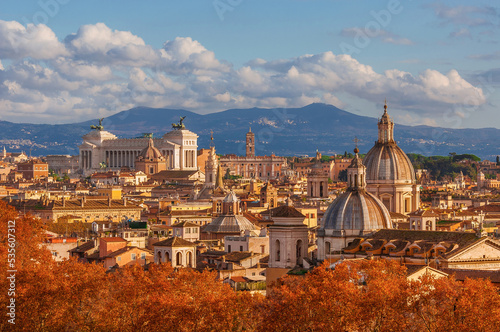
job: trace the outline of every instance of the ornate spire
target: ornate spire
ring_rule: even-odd
[[[224,189],[223,179],[222,170],[220,164],[220,162],[217,167],[217,176],[215,185],[215,189],[216,188],[220,187],[218,188]]]
[[[379,133],[378,134],[378,143],[394,143],[393,134],[393,130],[394,124],[389,115],[387,111],[387,100],[385,100],[384,105],[384,112],[378,124]]]

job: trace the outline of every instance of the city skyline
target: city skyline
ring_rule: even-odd
[[[498,42],[499,12],[487,1],[469,5],[464,1],[421,2],[395,1],[364,2],[362,7],[345,1],[278,1],[273,3],[219,0],[207,2],[167,3],[152,1],[146,6],[128,1],[121,2],[119,7],[110,3],[49,0],[6,5],[0,20],[0,105],[3,110],[1,119],[14,122],[63,123],[105,117],[136,106],[181,108],[203,114],[234,108],[267,107],[299,107],[315,102],[328,103],[355,114],[378,117],[386,97],[396,123],[412,125],[419,124],[456,128],[500,127],[500,120],[496,115],[500,100],[497,89],[500,57],[495,47]]]

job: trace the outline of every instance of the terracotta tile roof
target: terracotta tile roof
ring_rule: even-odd
[[[250,252],[239,251],[235,251],[224,255],[226,261],[233,262],[239,262],[246,259],[251,257],[253,254]]]
[[[391,219],[403,219],[407,220],[409,217],[403,214],[395,212],[390,212],[390,215]]]
[[[272,217],[278,217],[287,218],[285,217],[294,218],[305,218],[305,216],[293,207],[291,206],[281,206],[263,212],[260,214],[265,215],[269,215]]]
[[[153,244],[153,246],[157,246],[176,247],[194,247],[197,245],[193,243],[178,237],[173,237]]]
[[[92,254],[85,257],[88,260],[98,260],[100,257],[100,253],[98,252],[96,252]]]
[[[434,242],[451,241],[463,246],[470,244],[474,242],[478,239],[474,233],[466,232],[453,232],[431,231],[405,230],[383,229],[377,232],[370,237],[376,239],[389,239],[387,240],[396,239],[403,240],[413,242],[421,240],[429,241]]]
[[[413,274],[426,267],[426,265],[406,265],[407,270],[406,272],[407,276],[409,276]]]
[[[125,247],[112,252],[106,256],[104,257],[106,258],[110,258],[118,256],[129,251],[133,249],[137,249],[142,252],[146,252],[147,253],[152,254],[152,252],[146,249],[142,249],[134,246],[128,246],[130,247]]]
[[[234,282],[247,282],[247,278],[246,278],[242,276],[233,276],[229,279],[232,280]]]
[[[431,210],[418,210],[409,214],[410,216],[414,216],[431,217],[439,217],[439,214],[438,214]]]
[[[468,209],[471,211],[480,212],[482,211],[486,213],[496,212],[500,213],[500,204],[490,204],[486,205]]]
[[[126,240],[120,237],[103,237],[99,238],[106,242],[127,242]]]
[[[500,283],[500,270],[493,271],[483,270],[466,270],[450,269],[444,268],[440,270],[450,275],[454,275],[456,280],[461,280],[462,282],[466,278],[476,279],[480,278],[487,279],[494,283]]]
[[[189,221],[184,221],[177,223],[171,226],[174,227],[200,227],[200,225],[195,224]]]
[[[94,241],[92,240],[90,241],[88,241],[70,250],[70,252],[75,253],[83,253],[90,250],[94,248]]]

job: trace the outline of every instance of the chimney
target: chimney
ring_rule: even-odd
[[[83,197],[81,200],[81,206],[83,209],[85,200]]]
[[[126,207],[127,205],[127,201],[124,197],[123,199],[123,206]]]
[[[108,207],[111,207],[111,203],[112,201],[110,195],[108,198]]]
[[[62,207],[65,207],[66,205],[66,200],[65,196],[63,196],[62,201]]]

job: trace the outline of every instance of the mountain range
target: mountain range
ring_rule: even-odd
[[[224,154],[232,153],[240,155],[245,154],[245,136],[250,128],[256,135],[256,154],[261,155],[273,154],[284,156],[314,155],[317,150],[327,155],[342,154],[353,150],[355,136],[359,140],[358,145],[361,153],[366,153],[373,145],[378,136],[377,118],[357,115],[342,110],[331,105],[315,103],[301,108],[249,109],[234,109],[203,115],[180,109],[161,109],[138,107],[115,114],[104,119],[103,123],[104,129],[120,137],[128,138],[142,136],[143,133],[153,133],[155,137],[161,136],[172,129],[172,123],[178,123],[180,116],[186,116],[184,123],[188,129],[199,135],[198,148],[209,148],[212,130],[217,153]],[[416,153],[428,156],[433,155],[447,155],[453,152],[460,154],[467,153],[474,154],[484,159],[494,160],[500,153],[500,129],[491,128],[475,129],[454,129],[425,126],[408,126],[395,124],[394,136],[401,148],[407,153]],[[57,125],[17,123],[0,121],[0,146],[5,146],[8,152],[22,150],[35,156],[54,154],[78,154],[78,146],[82,141],[81,137],[90,131],[90,125],[97,124],[97,120]]]

